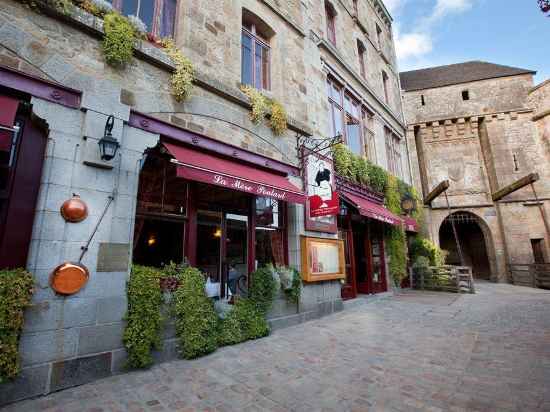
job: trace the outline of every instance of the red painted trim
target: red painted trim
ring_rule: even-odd
[[[55,103],[72,108],[80,108],[82,92],[74,89],[69,88],[53,82],[35,77],[15,69],[0,65],[0,85],[5,87],[24,92],[36,97]]]
[[[248,254],[247,252],[248,260],[247,264],[248,266],[247,287],[250,283],[251,275],[255,270],[256,250],[256,242],[255,238],[256,228],[256,196],[251,196],[249,206],[249,214],[247,248]]]
[[[185,238],[184,242],[185,254],[190,265],[195,267],[197,263],[197,218],[196,195],[196,188],[194,182],[189,182],[188,185],[187,210],[187,221],[185,225]]]
[[[191,145],[198,150],[210,151],[233,159],[238,159],[244,162],[285,175],[300,176],[300,168],[248,151],[236,146],[202,135],[184,129],[162,120],[157,119],[148,115],[131,110],[128,125],[153,133],[157,133],[169,138],[185,144]]]

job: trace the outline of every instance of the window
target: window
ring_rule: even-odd
[[[534,263],[537,264],[544,264],[545,262],[544,251],[544,239],[531,239],[532,251],[533,249]]]
[[[336,34],[335,26],[336,12],[332,4],[325,2],[326,21],[327,25],[326,29],[327,31],[327,37],[330,42],[334,45],[336,45]]]
[[[387,73],[384,71],[382,71],[382,80],[383,84],[384,98],[386,103],[389,103],[389,88],[388,81],[389,79]]]
[[[329,99],[329,116],[331,136],[342,135],[346,144],[352,152],[363,157],[364,150],[363,145],[361,115],[361,109],[359,104],[349,93],[344,93],[344,89],[338,85],[330,78],[327,83],[327,87]]]
[[[270,28],[258,18],[246,10],[243,10],[243,19],[241,55],[241,82],[246,85],[250,85],[258,89],[270,90],[270,53],[269,40],[274,34]]]
[[[140,18],[145,24],[149,33],[155,38],[174,37],[174,32],[176,9],[176,0],[112,0],[113,8],[117,10],[126,16],[134,15]]]
[[[423,95],[421,95],[421,105],[424,106],[425,106],[425,96]]]
[[[358,17],[358,0],[353,0],[353,8],[355,16],[356,17]]]
[[[468,101],[470,99],[469,92],[468,90],[464,90],[463,92],[462,90],[462,100],[464,101]]]
[[[363,43],[359,40],[357,40],[357,44],[358,54],[359,63],[360,73],[363,78],[366,78],[365,61],[365,55],[366,49]]]
[[[519,172],[520,168],[519,167],[519,161],[518,157],[514,152],[513,154],[514,172]]]
[[[401,141],[399,137],[393,133],[390,129],[386,127],[385,129],[386,151],[388,162],[388,169],[390,173],[399,178],[403,178],[402,163],[402,158]]]
[[[344,100],[344,104],[346,127],[345,140],[346,144],[351,151],[353,153],[359,156],[363,156],[363,147],[361,130],[360,107],[358,102],[349,95],[345,95]]]
[[[255,201],[256,221],[255,237],[256,245],[256,263],[257,267],[262,267],[272,263],[275,266],[284,266],[286,263],[285,250],[285,222],[284,213],[286,204],[271,198],[261,197],[257,197]]]
[[[379,49],[383,48],[382,47],[382,30],[378,24],[376,24],[377,42]]]
[[[362,113],[363,132],[364,148],[365,154],[368,160],[377,165],[377,159],[375,139],[374,126],[374,116],[363,108]]]
[[[329,102],[329,113],[330,131],[331,137],[341,134],[342,136],[344,135],[343,118],[342,95],[342,88],[333,81],[330,78],[327,83]]]

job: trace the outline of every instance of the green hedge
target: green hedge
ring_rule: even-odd
[[[34,281],[32,275],[23,269],[15,269],[11,270],[0,270],[0,384],[16,377],[20,370],[19,353],[18,349],[20,336],[24,322],[24,309],[30,305],[33,292]]]
[[[179,274],[180,285],[174,294],[174,299],[176,322],[176,333],[178,337],[181,355],[187,359],[195,358],[212,352],[216,350],[218,345],[218,326],[219,320],[215,310],[213,301],[205,295],[205,281],[204,277],[198,269],[190,267],[186,267]]]
[[[242,342],[251,339],[255,339],[269,335],[270,329],[266,319],[258,309],[254,301],[247,299],[238,299],[231,311],[227,315],[220,323],[219,340],[220,345],[230,345]]]
[[[420,256],[428,259],[431,266],[442,266],[445,262],[445,254],[436,244],[429,240],[425,238],[420,237],[416,237],[413,241],[410,247],[410,252],[412,261],[416,262]]]
[[[127,323],[123,336],[123,342],[128,355],[127,366],[134,368],[141,368],[150,366],[153,362],[151,353],[153,349],[159,349],[161,345],[162,318],[161,313],[161,307],[163,300],[160,284],[162,273],[159,269],[135,265],[133,265],[127,287],[128,309],[126,317]]]
[[[251,274],[251,283],[249,289],[249,297],[261,314],[265,317],[271,308],[274,299],[276,294],[277,288],[276,282],[273,276],[272,267],[266,267],[258,269]]]

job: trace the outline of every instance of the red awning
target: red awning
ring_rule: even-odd
[[[359,213],[363,216],[381,221],[389,224],[398,226],[402,224],[402,220],[384,207],[373,202],[365,198],[346,192],[341,193],[343,197],[347,199],[352,205],[358,209]]]
[[[20,102],[16,99],[8,96],[0,95],[0,126],[11,128],[13,127],[17,110],[19,103]],[[0,129],[0,150],[5,151],[10,151],[12,142],[13,132],[6,130]]]
[[[178,176],[186,179],[220,186],[253,194],[259,196],[263,196],[296,203],[305,203],[306,197],[304,193],[290,182],[286,177],[242,163],[182,146],[166,143],[162,143],[177,161],[178,168],[177,172]]]
[[[416,220],[410,217],[404,217],[403,220],[405,231],[418,233],[418,224]]]

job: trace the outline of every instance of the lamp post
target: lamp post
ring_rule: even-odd
[[[117,151],[120,146],[119,142],[112,136],[112,131],[114,124],[114,116],[110,115],[107,120],[105,126],[104,135],[102,139],[98,142],[100,153],[101,160],[108,161],[112,160],[115,156]]]

